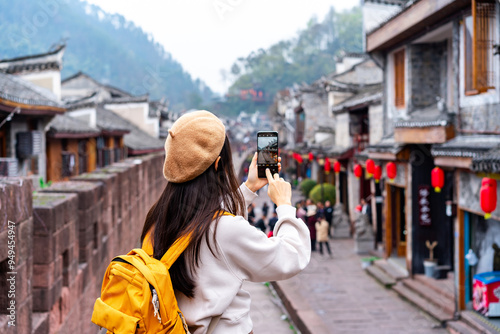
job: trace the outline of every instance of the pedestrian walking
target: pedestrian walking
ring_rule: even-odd
[[[148,212],[141,237],[143,249],[155,258],[160,260],[173,243],[181,238],[189,241],[187,248],[169,270],[178,305],[192,334],[206,333],[209,328],[215,333],[252,333],[253,327],[249,314],[251,301],[248,293],[242,290],[242,282],[246,280],[256,282],[280,280],[294,276],[306,267],[310,259],[310,241],[309,232],[304,222],[297,218],[295,209],[291,205],[291,185],[266,169],[266,179],[258,179],[256,153],[253,157],[246,182],[239,186],[233,167],[230,144],[223,124],[215,115],[206,111],[195,111],[182,116],[173,124],[165,143],[164,176],[168,181],[161,196]],[[246,219],[246,209],[257,196],[256,191],[269,184],[268,195],[277,206],[278,221],[275,227],[275,236],[271,238],[252,227]]]
[[[269,206],[266,201],[265,203],[264,201],[263,205],[262,210],[263,217],[266,218],[268,214]]]
[[[329,225],[325,218],[323,214],[321,214],[317,216],[318,220],[315,224],[317,241],[319,245],[319,251],[322,256],[323,254],[323,245],[325,245],[329,255],[332,256],[332,253],[329,244],[329,239],[328,235],[329,229]]]
[[[325,203],[324,214],[325,216],[325,220],[328,222],[329,226],[328,232],[328,236],[331,236],[331,229],[333,218],[333,208],[330,201],[328,199]]]
[[[269,220],[268,224],[270,231],[273,231],[276,224],[278,220],[277,213],[276,211],[273,211],[273,215]]]
[[[256,225],[255,223],[255,227],[259,229],[263,232],[265,233],[267,228],[264,220],[262,216],[259,220],[258,218]]]
[[[248,209],[248,221],[250,224],[254,226],[255,224],[255,210],[254,212],[255,205],[252,203],[248,206],[247,211]]]
[[[297,215],[297,217],[301,219],[305,222],[307,222],[307,212],[304,201],[302,201],[296,203]]]
[[[309,229],[310,233],[311,247],[311,251],[316,251],[316,231],[315,224],[317,220],[316,215],[316,204],[315,206],[309,198],[306,202],[307,206],[307,225]]]

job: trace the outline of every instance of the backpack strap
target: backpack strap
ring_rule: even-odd
[[[181,254],[182,254],[189,244],[190,240],[190,235],[185,235],[176,240],[168,250],[163,256],[161,260],[169,269]],[[151,256],[153,255],[153,249],[150,238],[150,231],[144,239],[142,248],[145,252]],[[226,211],[220,211],[214,215],[214,219],[219,216],[228,216],[226,215],[234,216],[234,215]]]
[[[191,234],[187,235],[185,235],[176,240],[168,250],[163,256],[160,261],[166,265],[168,270],[181,254],[182,254],[189,244],[191,238]]]

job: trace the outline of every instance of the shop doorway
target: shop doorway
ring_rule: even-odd
[[[348,207],[349,209],[348,192],[347,174],[344,170],[339,173],[339,184],[340,202],[343,206],[344,212],[346,212],[349,217],[349,212]]]
[[[406,242],[407,230],[406,223],[405,188],[390,185],[386,185],[387,193],[386,239],[386,257],[406,257]]]
[[[500,222],[493,219],[485,220],[483,216],[464,211],[464,257],[471,249],[477,257],[477,263],[471,266],[467,260],[465,262],[465,302],[468,309],[472,301],[473,292],[472,287],[474,275],[493,271],[493,259],[494,255],[493,244],[495,243],[500,246]]]

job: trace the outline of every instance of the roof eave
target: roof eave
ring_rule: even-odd
[[[8,112],[12,112],[14,108],[19,107],[20,109],[20,114],[29,115],[38,115],[43,116],[48,115],[48,116],[60,114],[64,114],[66,110],[65,108],[55,107],[51,106],[37,105],[32,105],[20,103],[15,102],[6,100],[0,98],[0,110]]]
[[[447,18],[449,18],[455,13],[470,5],[470,0],[420,0],[407,7],[383,24],[366,35],[366,49],[368,53],[390,49],[399,43]]]

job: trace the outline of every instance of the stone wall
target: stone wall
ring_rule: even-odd
[[[114,256],[125,253],[139,245],[142,228],[147,211],[160,195],[166,183],[162,175],[163,155],[149,155],[116,163],[105,168],[73,178],[69,181],[56,183],[49,187],[34,193],[30,182],[25,182],[23,187],[14,185],[23,179],[1,179],[0,184],[10,183],[0,189],[1,204],[0,237],[5,238],[5,219],[16,221],[17,237],[29,235],[20,240],[26,244],[17,245],[20,256],[16,261],[23,278],[16,281],[18,292],[22,288],[23,293],[15,296],[18,306],[16,327],[6,327],[7,315],[0,315],[0,328],[7,328],[7,333],[96,333],[99,329],[90,322],[94,301],[99,296],[103,276],[109,262]],[[6,257],[6,244],[0,239],[0,261]],[[20,214],[22,206],[18,203],[26,203],[27,207]],[[6,295],[5,287],[1,285],[1,296]],[[4,275],[2,266],[0,273]]]
[[[410,87],[410,111],[412,111],[428,107],[436,104],[436,95],[445,100],[447,99],[447,41],[444,42],[436,43],[413,44],[409,47],[410,65],[411,73],[409,73]]]
[[[24,178],[0,178],[0,333],[31,333],[32,306],[33,302],[31,289],[33,273],[33,250],[32,246],[33,234],[33,209],[31,200],[33,188],[32,181]],[[10,320],[16,326],[9,326]],[[10,294],[14,293],[15,297]]]
[[[500,104],[496,103],[491,104],[487,104],[485,100],[485,104],[479,104],[474,106],[462,107],[460,110],[460,130],[463,130],[473,132],[491,132],[500,133],[500,117],[498,117],[498,112],[500,108]]]

